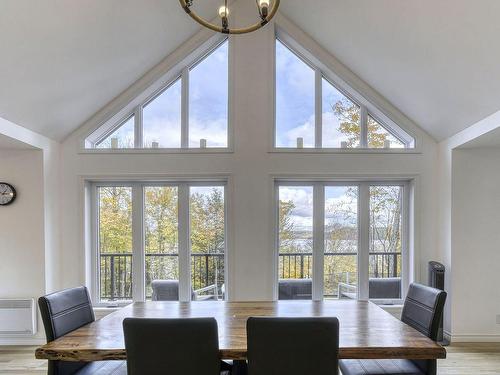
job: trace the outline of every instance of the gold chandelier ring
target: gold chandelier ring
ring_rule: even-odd
[[[186,0],[178,0],[181,6],[190,17],[198,23],[214,31],[227,34],[243,34],[252,32],[261,28],[271,21],[277,12],[278,8],[280,4],[280,0],[275,0],[272,8],[268,15],[263,19],[259,22],[247,27],[243,28],[225,29],[222,27],[211,23],[202,18],[192,11]]]

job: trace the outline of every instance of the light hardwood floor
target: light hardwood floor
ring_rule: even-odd
[[[448,356],[446,360],[439,360],[438,375],[500,375],[500,343],[475,343],[473,344],[457,344],[447,347]],[[35,347],[0,347],[0,374],[4,375],[13,374],[46,374],[46,362],[34,359],[34,353]]]

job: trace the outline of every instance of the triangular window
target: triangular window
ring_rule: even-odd
[[[281,42],[277,39],[276,48],[276,131],[275,135],[276,147],[287,147],[285,148],[304,147],[310,148],[315,147],[315,71]]]
[[[355,148],[360,147],[361,131],[360,107],[343,94],[328,81],[323,78],[322,81],[322,146],[325,148]]]
[[[129,104],[123,111],[129,110],[129,115],[126,121],[122,122],[117,126],[110,120],[96,130],[85,139],[85,148],[109,149],[118,148],[148,148],[171,149],[194,148],[227,148],[229,143],[228,136],[228,104],[229,96],[228,92],[229,82],[228,43],[225,39],[209,51],[200,51],[198,60],[188,62],[176,75],[172,72],[172,76],[176,77],[161,89],[138,104],[134,102]]]
[[[143,107],[142,117],[143,131],[143,148],[181,148],[181,79],[179,78],[172,84]]]
[[[367,124],[368,132],[368,148],[406,148],[405,143],[396,137],[370,115],[368,115],[368,120]]]
[[[204,59],[189,70],[189,148],[195,148],[202,147],[203,143],[206,143],[206,147],[213,147],[224,148],[228,146],[228,42],[226,41]]]
[[[122,122],[111,134],[105,136],[102,140],[96,142],[95,148],[102,149],[121,149],[134,148],[134,138],[135,128],[134,124],[135,120],[134,115]]]
[[[319,68],[303,56],[309,56],[312,61],[317,61],[305,51],[298,53],[281,39],[276,39],[275,67],[276,71],[275,90],[275,138],[274,147],[279,148],[288,148],[359,149],[408,148],[415,147],[415,139],[394,123],[394,129],[389,125],[378,120],[379,117],[386,118],[386,116],[372,115],[377,109],[344,83],[342,89]],[[296,46],[296,43],[285,37],[286,41]]]

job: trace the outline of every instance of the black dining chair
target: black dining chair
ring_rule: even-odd
[[[402,312],[402,321],[425,335],[434,341],[437,341],[439,326],[447,295],[446,292],[419,284],[413,283],[409,288]],[[343,375],[436,375],[437,371],[437,360],[432,360],[382,359],[384,360],[340,360],[339,365]]]
[[[333,317],[295,318],[280,318],[252,317],[247,320],[247,343],[248,375],[303,375],[307,374],[322,375],[338,375],[339,326],[338,319]]]
[[[127,361],[128,375],[158,375],[171,374],[194,375],[229,375],[231,371],[222,369],[219,351],[217,321],[213,318],[158,319],[140,318],[125,318],[123,324]]]
[[[38,301],[48,343],[85,325],[95,321],[95,317],[92,307],[91,300],[87,288],[82,286],[56,292],[39,298]],[[87,375],[91,374],[102,375],[108,374],[113,375],[126,374],[126,365],[125,361],[74,362],[60,361],[49,361],[48,366],[48,375]]]

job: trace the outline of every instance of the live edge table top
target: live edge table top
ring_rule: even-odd
[[[123,319],[129,317],[154,318],[166,318],[213,317],[218,321],[219,345],[222,359],[242,360],[246,358],[246,322],[248,317],[255,316],[299,317],[338,317],[340,324],[340,344],[339,357],[343,359],[381,359],[386,358],[433,359],[446,357],[445,349],[412,328],[403,323],[373,303],[365,301],[343,300],[328,300],[322,301],[233,302],[211,301],[189,302],[137,302],[112,313],[101,319],[78,329],[37,349],[35,358],[52,360],[79,361],[119,360],[126,359],[122,325]]]

